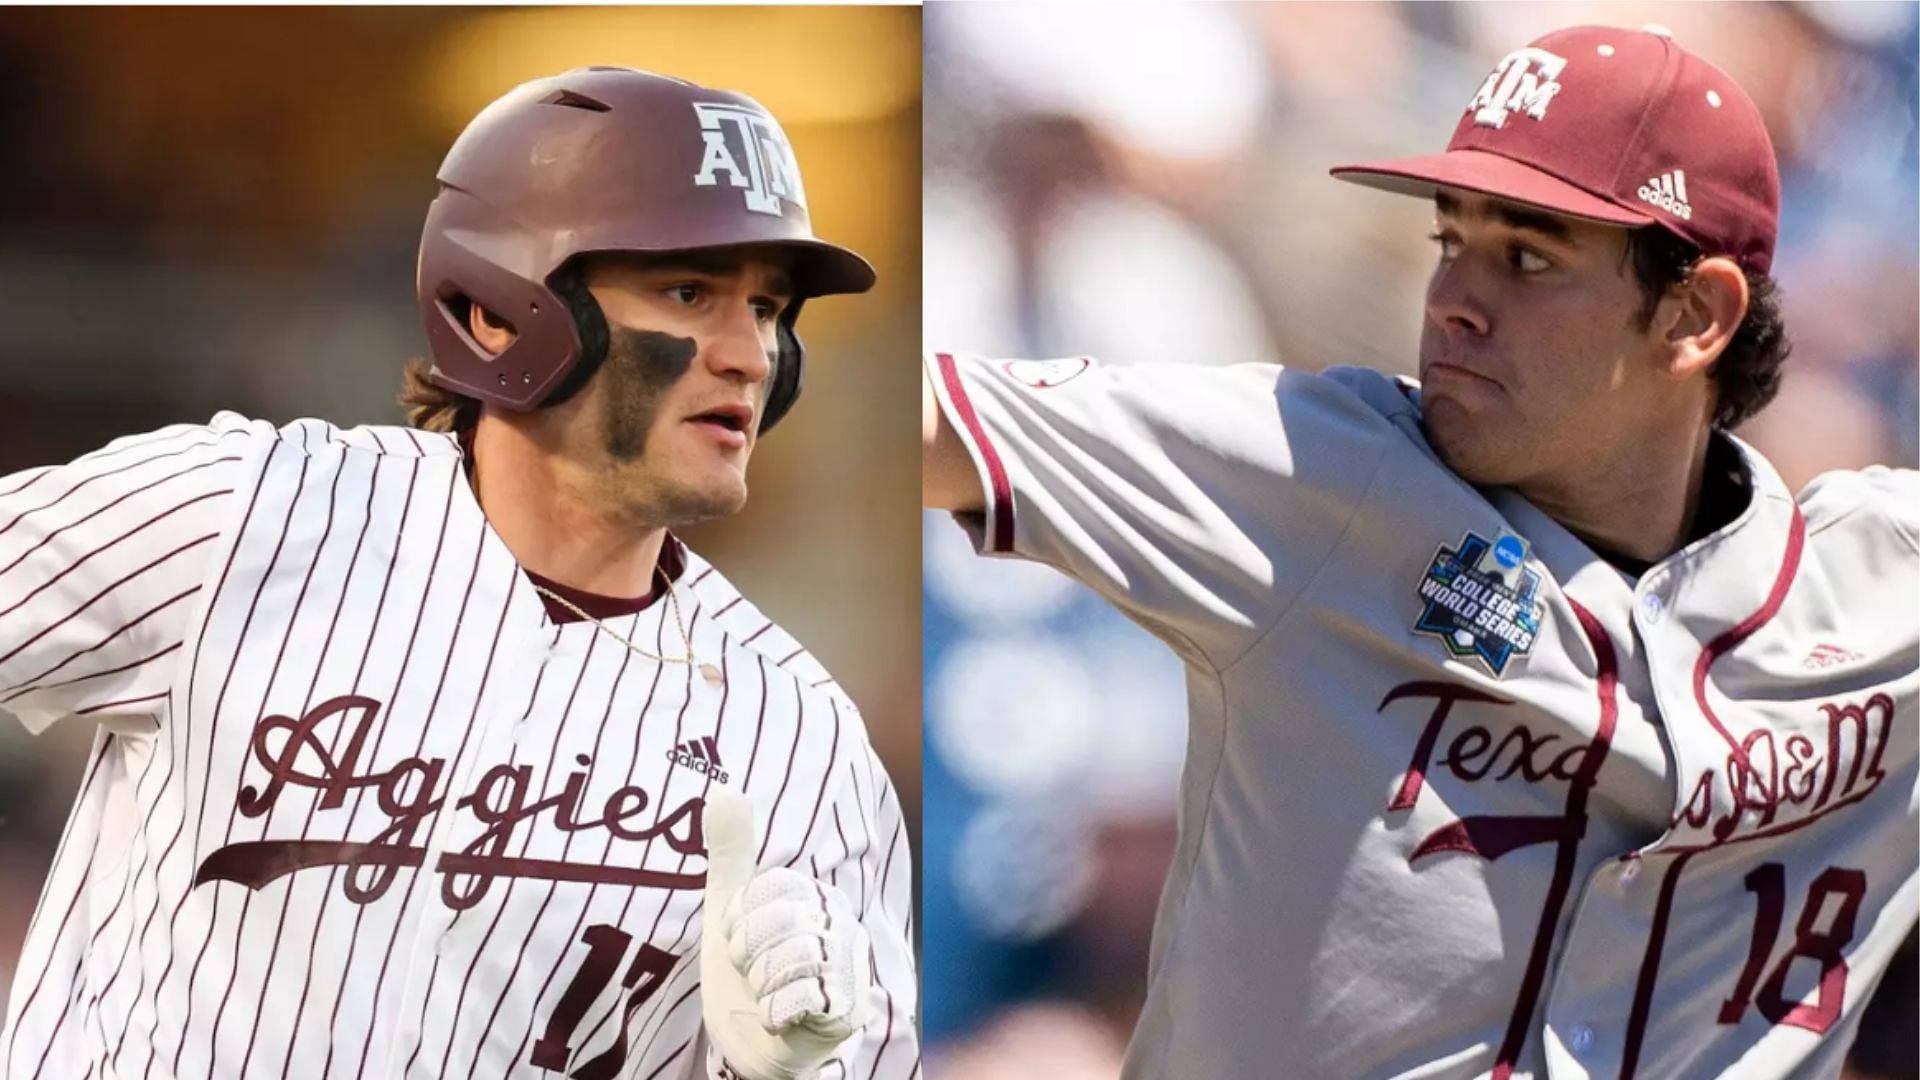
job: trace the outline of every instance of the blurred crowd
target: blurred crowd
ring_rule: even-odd
[[[857,702],[915,830],[919,803],[918,476],[911,411],[883,405],[913,401],[919,325],[919,13],[907,9],[369,8],[7,8],[0,17],[0,472],[69,460],[117,437],[232,410],[281,422],[312,415],[345,426],[403,421],[395,400],[403,362],[425,352],[414,296],[415,253],[437,166],[460,128],[490,100],[528,79],[594,63],[642,67],[752,94],[781,119],[801,163],[816,231],[867,255],[881,275],[873,294],[810,303],[799,328],[809,343],[806,397],[754,457],[748,510],[683,535],[826,663]],[[0,713],[0,1003],[61,829],[81,781],[90,726],[64,722],[37,738]]]
[[[1912,4],[1332,3],[1251,5],[932,5],[926,11],[926,329],[928,345],[1005,356],[1094,355],[1109,363],[1278,361],[1308,370],[1349,363],[1413,374],[1422,294],[1433,257],[1428,208],[1330,180],[1330,165],[1441,150],[1470,94],[1499,56],[1550,29],[1586,23],[1660,26],[1731,74],[1761,106],[1781,160],[1784,223],[1774,267],[1794,348],[1778,401],[1738,434],[1759,446],[1795,489],[1824,469],[1916,464],[1920,338],[1920,184],[1916,178],[1916,6]],[[922,853],[928,1073],[942,1080],[1113,1078],[1144,991],[1148,932],[1173,840],[1173,800],[1185,739],[1185,699],[1179,662],[1084,590],[1044,568],[974,557],[961,532],[938,514],[925,518],[926,826]],[[1920,968],[1911,939],[1877,994],[1850,1065],[1854,1077],[1920,1077]]]

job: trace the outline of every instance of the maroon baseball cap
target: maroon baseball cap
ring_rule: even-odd
[[[1427,197],[1440,187],[1473,191],[1574,217],[1627,227],[1660,225],[1712,255],[1727,255],[1757,273],[1769,270],[1777,232],[1780,181],[1774,151],[1757,107],[1730,77],[1658,31],[1581,26],[1554,32],[1504,56],[1473,94],[1444,154],[1334,168],[1334,177],[1385,190]]]

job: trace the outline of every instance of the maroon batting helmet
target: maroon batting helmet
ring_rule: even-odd
[[[583,287],[555,289],[555,276],[574,256],[603,252],[664,253],[771,245],[788,251],[795,298],[781,319],[779,354],[762,409],[760,429],[766,431],[790,408],[799,391],[803,349],[792,329],[802,301],[811,296],[864,292],[875,282],[874,270],[860,255],[814,238],[797,163],[779,122],[749,97],[632,69],[592,66],[520,85],[484,109],[458,137],[437,174],[441,187],[427,214],[417,267],[417,292],[432,357],[431,380],[439,386],[514,410],[529,410],[564,399],[605,359],[604,317]],[[513,326],[516,340],[496,356],[471,338],[465,316],[474,303]]]

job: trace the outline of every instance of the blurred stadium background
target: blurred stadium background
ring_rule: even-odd
[[[1740,434],[1762,448],[1795,488],[1825,468],[1916,463],[1916,367],[1920,273],[1916,195],[1916,6],[1912,4],[1336,4],[1162,6],[931,5],[925,10],[927,343],[1003,356],[1097,355],[1108,362],[1278,360],[1304,369],[1358,363],[1413,374],[1422,290],[1433,258],[1423,206],[1330,180],[1331,165],[1439,149],[1492,61],[1547,29],[1580,23],[1660,24],[1734,76],[1761,105],[1782,161],[1785,219],[1776,265],[1795,349],[1778,402]],[[1143,991],[1150,921],[1173,840],[1172,804],[1184,743],[1182,672],[1173,655],[1048,568],[978,559],[944,515],[927,515],[923,534],[927,744],[922,858],[928,1074],[940,1080],[1113,1078]],[[1911,943],[1882,986],[1855,1050],[1852,1077],[1920,1077],[1916,963]]]
[[[872,295],[811,303],[800,328],[811,349],[806,398],[752,464],[753,500],[740,518],[687,531],[690,541],[819,655],[857,700],[916,829],[920,770],[917,464],[914,355],[920,339],[920,17],[915,9],[108,8],[6,9],[0,27],[0,474],[75,457],[118,436],[232,410],[281,422],[312,415],[344,425],[402,422],[394,397],[403,361],[425,351],[413,295],[416,243],[439,161],[464,123],[493,98],[526,79],[592,63],[639,66],[753,94],[782,120],[802,164],[816,230],[869,256],[881,275]],[[81,774],[91,730],[60,724],[38,739],[0,716],[0,1001]]]

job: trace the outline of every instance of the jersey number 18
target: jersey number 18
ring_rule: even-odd
[[[1770,1023],[1796,1026],[1823,1035],[1842,1012],[1847,971],[1843,950],[1853,937],[1857,915],[1867,886],[1864,871],[1830,866],[1814,879],[1795,929],[1792,948],[1783,956],[1754,996],[1755,987],[1767,966],[1783,917],[1786,889],[1784,864],[1768,862],[1756,867],[1745,879],[1746,888],[1757,896],[1758,910],[1748,958],[1731,997],[1723,1003],[1718,1018],[1720,1024],[1738,1024],[1751,1001]],[[1821,964],[1819,981],[1809,1000],[1791,1004],[1784,999],[1784,985],[1796,957],[1815,959]],[[1823,932],[1815,925],[1830,896],[1839,895],[1838,908]]]

